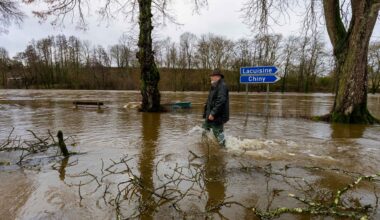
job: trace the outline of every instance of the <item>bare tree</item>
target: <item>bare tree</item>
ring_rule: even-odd
[[[196,56],[199,61],[201,68],[205,69],[209,69],[211,68],[210,59],[211,54],[210,56],[211,51],[210,46],[210,38],[212,35],[213,34],[210,34],[206,35],[202,35],[198,41],[197,47],[197,51]]]
[[[379,90],[380,86],[380,42],[375,42],[371,44],[369,50],[369,77],[371,85],[371,91],[374,95]]]
[[[70,74],[70,78],[74,79],[70,81],[70,84],[78,84],[80,80],[79,79],[79,75],[81,64],[81,53],[82,45],[81,40],[74,36],[70,36],[68,40],[68,44],[69,62],[69,66],[66,68],[69,68]]]
[[[5,48],[1,47],[0,48],[0,70],[2,77],[2,84],[3,88],[6,88],[7,86],[7,66],[9,61],[9,57],[8,52]]]
[[[110,52],[111,58],[115,60],[116,64],[117,67],[119,68],[123,67],[123,61],[122,56],[123,46],[119,44],[117,44],[110,47]]]
[[[173,43],[175,42],[171,43],[169,51],[168,57],[170,61],[171,66],[173,69],[177,67],[178,65],[178,51],[175,43]]]
[[[236,41],[235,44],[234,49],[234,53],[233,70],[237,72],[240,72],[240,67],[252,66],[253,64],[253,57],[254,55],[252,51],[253,51],[253,41],[245,38],[243,38]],[[234,77],[236,81],[238,93],[241,89],[240,78],[240,74],[236,74],[236,77]]]
[[[29,77],[28,75],[28,80],[30,83],[31,84],[40,84],[40,80],[38,76],[39,68],[38,70],[39,65],[39,61],[40,59],[36,51],[35,47],[35,43],[32,41],[21,55],[22,59],[24,59],[24,63],[26,64],[26,68],[28,69]]]
[[[237,60],[239,64],[238,66],[248,66],[252,65],[253,57],[252,49],[253,43],[251,40],[244,38],[240,38],[235,44],[234,51],[235,57]]]
[[[56,36],[56,43],[58,48],[57,49],[57,54],[59,62],[59,64],[61,68],[65,66],[66,66],[67,62],[68,54],[68,47],[67,40],[65,35],[60,35]]]
[[[214,68],[224,69],[228,69],[231,67],[233,52],[234,43],[232,41],[221,36],[217,36],[211,35],[210,40],[210,59],[211,67]]]
[[[281,80],[282,80],[281,88],[281,92],[284,93],[286,89],[286,86],[287,78],[289,74],[290,68],[293,64],[295,56],[297,53],[298,48],[297,47],[297,43],[299,40],[300,39],[294,36],[290,36],[285,40],[282,53],[282,57],[284,61],[282,65],[283,69],[283,75]]]
[[[263,35],[259,34],[255,36],[254,47],[255,54],[254,55],[254,61],[255,65],[275,65],[277,61],[278,57],[278,51],[282,37],[281,35],[271,35],[267,34]]]
[[[68,40],[68,50],[69,62],[76,68],[78,68],[81,61],[80,58],[81,43],[80,39],[74,36],[70,36]]]
[[[168,49],[167,58],[168,67],[174,69],[179,67],[179,55],[177,45],[175,42],[170,42],[169,40],[169,44],[167,48]],[[174,90],[175,91],[177,91],[178,90],[177,85],[178,71],[174,71],[174,80],[173,78],[172,83]]]
[[[85,66],[88,67],[91,65],[91,43],[88,41],[83,41],[81,47],[81,51],[82,51],[81,55],[83,60],[84,60]]]
[[[47,88],[51,88],[51,87],[54,83],[55,78],[53,68],[53,55],[54,37],[48,37],[37,41],[36,45],[36,49],[39,59],[38,70],[39,68],[38,74],[40,75],[40,79]]]
[[[327,56],[324,50],[324,44],[321,40],[320,41],[321,37],[319,33],[315,33],[311,40],[309,47],[308,57],[308,61],[306,65],[306,71],[304,83],[304,92],[308,93],[313,86],[315,82],[315,80],[317,76],[323,70],[320,70],[320,66],[322,66],[321,62],[323,62],[323,56]]]
[[[9,26],[14,23],[15,24],[20,24],[23,20],[25,16],[24,14],[19,8],[17,1],[11,0],[0,0],[0,34],[5,32],[6,33]]]
[[[311,41],[309,36],[305,35],[300,38],[299,37],[300,42],[299,47],[300,48],[298,56],[297,56],[300,61],[298,68],[298,76],[297,91],[299,92],[303,91],[303,88],[307,66],[307,62],[308,62],[307,58],[308,54],[308,44],[309,46]]]
[[[155,40],[157,41],[153,41],[153,49],[156,65],[160,68],[164,66],[164,58],[163,47],[162,40]]]
[[[171,39],[172,38],[168,37],[167,38],[161,41],[162,45],[164,64],[164,67],[169,68],[171,67],[170,55],[171,43],[172,45]]]
[[[272,17],[274,11],[281,16],[286,16],[291,8],[296,5],[305,5],[305,26],[315,25],[319,22],[318,18],[320,12],[325,19],[325,23],[334,51],[334,55],[336,62],[336,66],[335,71],[338,79],[334,104],[331,113],[322,118],[333,122],[354,123],[372,123],[379,122],[369,112],[367,108],[368,70],[367,65],[368,61],[367,59],[369,42],[377,20],[380,7],[380,1],[376,0],[338,1],[340,0],[302,1],[295,0],[289,1],[261,0],[247,0],[245,12],[248,16],[246,21],[253,27],[257,27],[266,32],[269,26],[269,20],[275,21],[280,19]]]
[[[122,62],[122,66],[127,68],[130,67],[134,67],[138,66],[135,54],[137,53],[137,39],[132,35],[123,34],[119,39],[119,44],[122,45],[122,52],[121,56]]]
[[[105,67],[110,67],[111,65],[111,60],[103,46],[99,45],[98,45],[94,52],[97,54],[94,54],[96,58],[96,62],[100,68],[102,77],[102,88],[105,89],[106,87],[106,74]]]
[[[188,32],[184,32],[180,37],[180,43],[181,51],[184,55],[187,63],[187,68],[190,69],[191,69],[193,63],[193,59],[197,38],[195,34]]]

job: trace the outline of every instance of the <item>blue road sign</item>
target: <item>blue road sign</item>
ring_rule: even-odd
[[[250,83],[254,84],[263,83],[274,83],[281,79],[279,77],[275,75],[253,75],[247,76],[243,75],[241,76],[240,77],[240,83],[244,83],[248,84]]]
[[[278,70],[278,68],[274,66],[259,66],[255,67],[244,67],[240,68],[240,74],[244,75],[247,74],[261,74],[265,75],[276,74]]]

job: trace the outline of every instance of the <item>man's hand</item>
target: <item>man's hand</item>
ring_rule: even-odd
[[[214,120],[214,116],[213,115],[209,115],[208,120],[213,121]]]

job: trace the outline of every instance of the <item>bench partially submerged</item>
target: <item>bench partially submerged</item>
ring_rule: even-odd
[[[169,104],[173,105],[172,106],[172,108],[181,109],[190,109],[192,107],[192,103],[190,102],[174,102]]]
[[[73,103],[75,106],[75,108],[78,108],[78,106],[97,106],[99,110],[100,108],[101,110],[101,106],[104,106],[104,103],[103,102],[95,101],[74,101]]]
[[[180,109],[190,109],[192,107],[192,103],[190,102],[182,102],[176,101],[178,102],[167,103],[162,105],[165,107],[165,108],[173,110]]]

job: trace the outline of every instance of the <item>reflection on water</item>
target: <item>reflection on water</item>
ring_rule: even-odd
[[[142,215],[141,216],[142,219],[153,219],[154,209],[155,205],[149,203],[155,203],[150,199],[152,199],[151,192],[155,187],[153,181],[154,166],[154,161],[156,157],[157,145],[160,129],[160,114],[152,113],[141,113],[142,121],[142,142],[141,151],[140,155],[139,162],[140,177],[143,183],[147,190],[142,189],[140,193],[141,193],[141,202],[144,204],[140,204],[140,208],[145,208],[145,210],[141,210]]]
[[[271,94],[269,102],[269,117],[265,117],[265,94],[250,93],[247,115],[244,94],[230,93],[231,120],[225,125],[227,149],[223,150],[208,145],[201,141],[201,130],[203,103],[208,93],[163,93],[161,102],[166,103],[176,100],[193,102],[193,109],[160,114],[139,113],[134,109],[122,108],[128,103],[140,102],[139,92],[111,91],[76,91],[0,90],[0,144],[15,126],[14,134],[28,138],[30,134],[26,130],[30,129],[39,134],[46,134],[49,129],[53,134],[60,130],[66,135],[75,135],[78,145],[74,150],[85,154],[76,156],[78,164],[70,167],[68,157],[57,164],[59,174],[48,164],[32,174],[35,188],[21,195],[18,200],[10,199],[11,207],[24,206],[20,218],[48,218],[73,219],[80,216],[86,219],[108,219],[113,214],[103,214],[112,210],[98,208],[97,199],[87,195],[85,207],[78,207],[78,188],[63,186],[70,175],[87,169],[93,172],[100,170],[101,160],[117,159],[126,154],[135,158],[137,162],[134,168],[138,169],[145,187],[153,189],[157,183],[155,167],[156,161],[163,160],[166,167],[172,167],[176,164],[186,165],[190,149],[201,156],[208,155],[201,162],[205,170],[205,190],[208,197],[203,201],[194,201],[196,209],[209,210],[214,218],[218,218],[222,215],[229,218],[252,219],[252,213],[236,206],[226,207],[217,207],[220,202],[232,198],[251,206],[256,205],[263,209],[295,204],[286,198],[286,193],[294,191],[294,186],[284,187],[282,180],[273,180],[258,170],[240,171],[241,162],[281,167],[285,164],[334,168],[367,174],[377,173],[380,168],[380,126],[369,126],[330,124],[308,121],[300,118],[301,116],[322,115],[328,113],[333,103],[333,96],[329,94]],[[349,182],[349,178],[344,178],[339,175],[319,172],[307,172],[300,169],[292,174],[309,176],[310,181],[325,189],[336,189]],[[146,190],[141,190],[140,208],[144,208],[142,218],[149,219],[157,218],[157,212],[162,216],[171,216],[171,212],[156,211],[150,206],[152,195]],[[85,108],[73,109],[72,100],[95,100],[104,101],[106,108],[100,111],[96,109]],[[5,181],[0,184],[2,192],[15,192],[31,183],[31,179],[23,177],[25,182],[19,181],[16,185]],[[380,95],[370,95],[368,100],[370,112],[380,118]],[[18,179],[21,175],[16,171],[8,173],[0,171],[0,178]],[[8,213],[9,205],[2,202],[0,206],[0,213]],[[283,219],[294,219],[292,215]],[[157,172],[161,175],[166,170]],[[190,210],[194,207],[189,203]]]
[[[205,170],[205,186],[208,197],[205,209],[210,212],[219,213],[221,208],[219,205],[225,201],[226,193],[225,180],[226,182],[225,175],[225,167],[224,152],[219,148],[218,144],[214,144],[207,140],[208,137],[204,136],[200,146],[202,150],[204,155],[206,155],[204,168]]]
[[[61,181],[64,181],[65,180],[66,172],[66,168],[68,164],[69,158],[70,157],[64,157],[66,158],[62,159],[60,168],[59,169],[59,177]]]
[[[332,132],[331,137],[333,139],[341,139],[345,140],[356,139],[362,138],[367,126],[363,125],[353,125],[335,124],[330,124]]]

